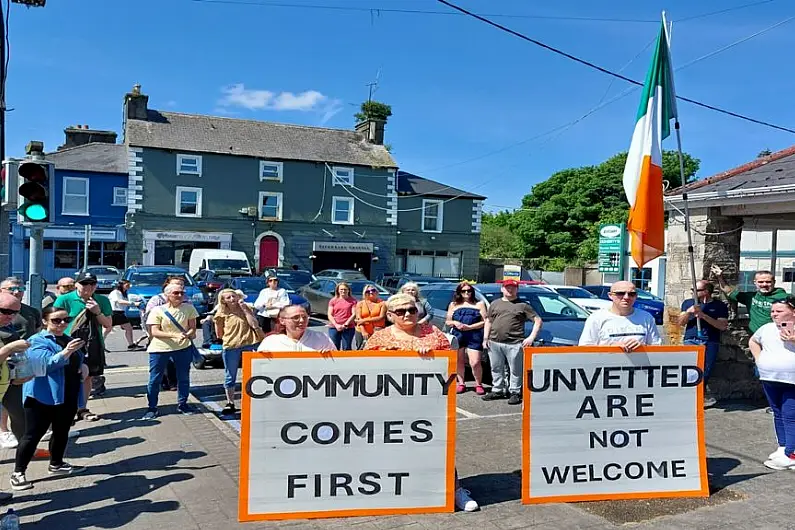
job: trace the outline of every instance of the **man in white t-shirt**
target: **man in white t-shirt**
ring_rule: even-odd
[[[636,310],[633,305],[637,297],[637,293],[634,283],[626,281],[618,281],[611,286],[609,295],[613,305],[608,309],[601,309],[591,314],[586,321],[578,345],[613,345],[620,346],[626,352],[632,351],[643,345],[660,345],[662,341],[657,329],[654,319],[650,313],[642,310]]]
[[[337,349],[327,334],[308,329],[309,316],[304,308],[298,305],[291,305],[280,310],[278,318],[285,333],[272,333],[266,336],[258,347],[256,351],[318,351],[323,352]]]

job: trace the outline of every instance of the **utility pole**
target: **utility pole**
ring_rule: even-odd
[[[88,265],[89,248],[91,240],[91,225],[89,224],[85,226],[84,244],[83,253],[83,264],[81,269],[85,269]]]

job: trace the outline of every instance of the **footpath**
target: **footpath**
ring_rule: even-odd
[[[633,528],[686,529],[730,528],[736,529],[795,528],[792,512],[793,472],[771,472],[761,462],[775,447],[772,435],[772,417],[759,408],[740,404],[706,410],[710,481],[715,493],[708,499],[678,499],[523,506],[520,502],[520,416],[516,414],[473,414],[459,419],[457,464],[464,485],[483,506],[480,512],[431,515],[250,523],[237,524],[238,434],[193,397],[200,414],[185,417],[175,412],[175,392],[161,393],[161,415],[156,421],[140,421],[145,411],[146,368],[137,366],[109,370],[106,396],[90,401],[90,408],[103,417],[96,423],[78,422],[81,437],[70,442],[66,460],[88,467],[82,475],[53,479],[46,476],[46,462],[34,461],[27,476],[36,486],[31,490],[16,493],[12,505],[21,517],[23,530],[117,529],[136,530],[149,529],[212,530],[273,528],[382,530],[391,529],[446,529],[464,527],[482,530],[509,530],[529,528],[589,529]],[[13,466],[13,450],[0,450],[3,466],[2,489],[8,490],[8,478]],[[210,372],[194,372],[197,390],[219,379],[220,371]]]

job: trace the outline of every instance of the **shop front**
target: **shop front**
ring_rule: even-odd
[[[189,265],[191,252],[197,248],[221,249],[231,250],[232,234],[227,232],[163,231],[157,231],[143,230],[143,265],[172,265],[188,269]]]
[[[312,259],[312,273],[319,272],[326,269],[343,269],[360,270],[366,277],[370,278],[372,260],[375,248],[373,243],[351,242],[331,242],[313,241]]]

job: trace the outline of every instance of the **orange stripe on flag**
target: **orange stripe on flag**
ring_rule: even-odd
[[[627,228],[632,237],[631,254],[638,267],[642,267],[651,260],[660,256],[664,253],[664,218],[662,168],[652,163],[651,156],[645,155],[641,167],[641,172],[634,204],[630,210]]]

